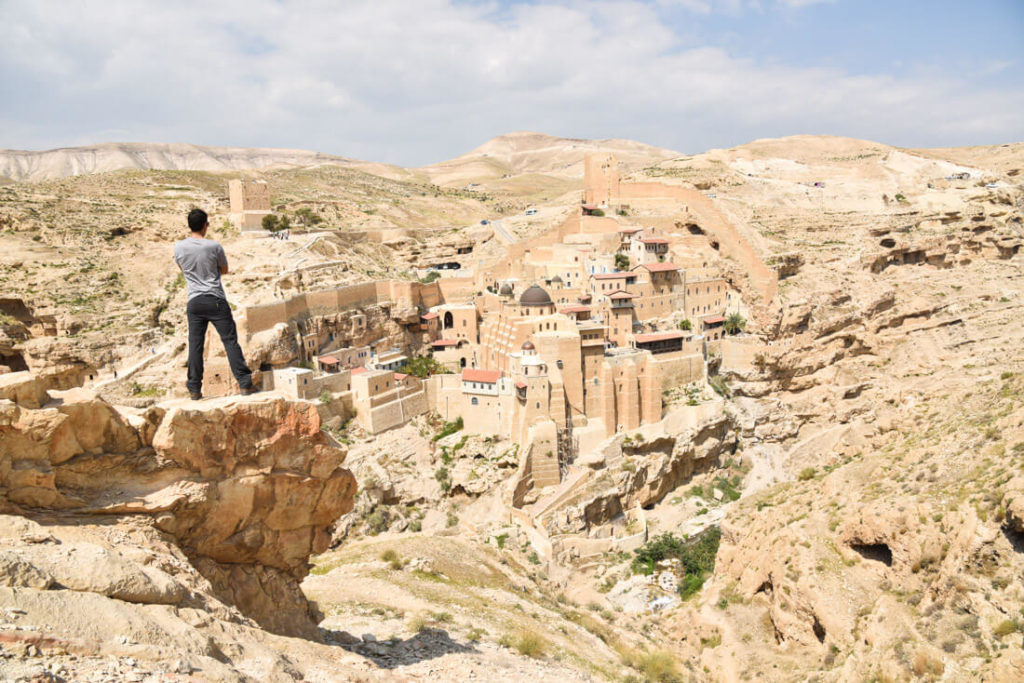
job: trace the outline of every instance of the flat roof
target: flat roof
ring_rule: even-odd
[[[462,381],[480,382],[494,384],[500,379],[501,371],[493,371],[474,369],[464,369],[461,376]]]
[[[660,332],[634,335],[634,341],[637,343],[650,343],[667,340],[684,338],[687,335],[681,331],[666,331]]]
[[[431,342],[431,346],[438,346],[442,347],[453,346],[458,345],[459,341],[460,340],[441,339]]]

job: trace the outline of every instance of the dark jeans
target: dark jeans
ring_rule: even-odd
[[[188,369],[186,386],[190,393],[201,393],[202,382],[204,370],[203,353],[206,334],[209,322],[213,324],[223,343],[232,372],[240,387],[244,389],[252,386],[251,371],[247,366],[238,342],[237,329],[229,306],[226,300],[212,295],[200,295],[190,300],[187,305],[188,333],[189,350],[188,355]]]

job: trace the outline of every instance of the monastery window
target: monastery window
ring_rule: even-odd
[[[563,369],[563,362],[561,359],[557,359],[559,360],[556,360],[556,364],[559,369]]]
[[[471,404],[475,406],[479,403],[477,398],[475,397],[474,396],[471,400]]]
[[[536,408],[539,409],[540,409],[540,402],[536,402]]]
[[[379,387],[378,384],[375,384],[374,386],[374,390],[375,392],[378,391]]]

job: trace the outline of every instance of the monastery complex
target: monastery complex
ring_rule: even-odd
[[[293,336],[300,349],[301,367],[261,367],[264,388],[311,400],[328,392],[365,431],[375,434],[401,425],[431,410],[448,422],[461,418],[466,433],[498,436],[520,444],[521,490],[559,484],[576,454],[589,452],[610,436],[662,420],[664,390],[707,380],[707,366],[735,353],[735,340],[722,338],[728,313],[748,314],[774,297],[778,277],[759,258],[752,247],[700,192],[676,186],[621,181],[614,155],[587,156],[580,208],[557,227],[533,239],[510,244],[506,258],[424,284],[417,281],[379,281],[299,294],[287,300],[245,308],[241,336],[251,345],[271,335]],[[269,191],[257,181],[231,181],[232,210],[241,226],[251,228],[269,209]],[[423,379],[397,371],[417,356],[430,356],[450,372]],[[208,360],[208,384],[231,381],[223,357]],[[209,355],[220,347],[215,341],[207,346]]]

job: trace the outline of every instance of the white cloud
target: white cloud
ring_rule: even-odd
[[[1013,113],[1024,108],[1023,92],[989,89],[949,76],[899,79],[883,74],[850,74],[834,68],[794,67],[738,58],[720,48],[683,45],[653,5],[630,0],[542,5],[458,4],[444,0],[345,2],[339,7],[326,1],[224,0],[216,4],[107,1],[102,15],[79,3],[38,0],[32,3],[0,3],[0,103],[0,146],[38,148],[115,139],[297,147],[409,165],[452,157],[496,134],[523,129],[585,137],[629,137],[687,152],[740,143],[752,138],[804,132],[845,134],[908,145],[981,143],[1024,138],[1024,123]],[[683,0],[697,11],[719,9],[742,1]]]

